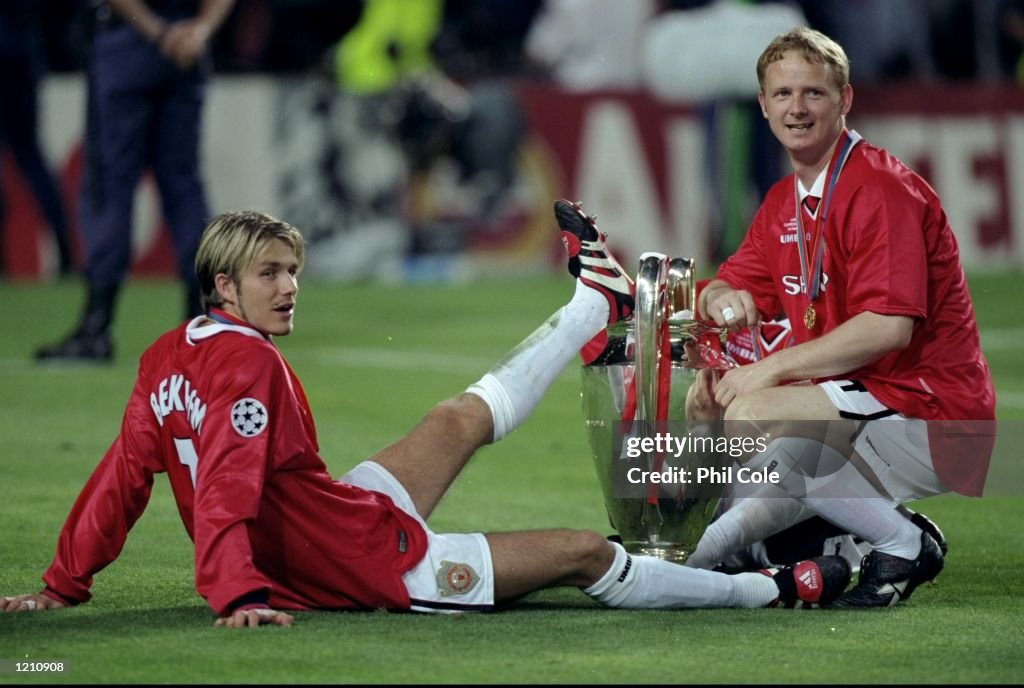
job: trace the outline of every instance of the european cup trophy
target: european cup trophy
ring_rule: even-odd
[[[725,330],[695,320],[695,270],[693,260],[648,253],[641,256],[637,275],[634,316],[607,328],[607,345],[601,355],[582,369],[583,408],[588,438],[611,526],[616,530],[628,551],[685,563],[711,520],[726,483],[712,478],[727,465],[722,453],[714,451],[714,440],[721,423],[687,418],[686,398],[700,367],[725,368],[732,365],[721,349]]]

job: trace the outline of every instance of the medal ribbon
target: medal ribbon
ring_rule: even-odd
[[[857,132],[844,129],[841,140],[830,163],[829,170],[826,175],[827,183],[825,192],[818,209],[818,216],[815,221],[810,250],[805,245],[807,241],[802,220],[803,211],[800,196],[798,179],[794,175],[794,185],[797,231],[797,244],[800,262],[803,293],[808,294],[811,304],[817,299],[819,294],[824,248],[824,230],[832,194],[838,181],[839,176],[853,148],[862,138]],[[812,269],[811,262],[812,254],[814,264]]]
[[[211,309],[204,315],[210,319],[221,324],[230,325],[236,325],[239,324],[229,319],[224,313]]]

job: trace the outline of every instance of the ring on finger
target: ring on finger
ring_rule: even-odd
[[[722,311],[723,318],[728,322],[730,322],[735,319],[735,310],[730,306],[726,306]]]

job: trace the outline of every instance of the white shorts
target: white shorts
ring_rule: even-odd
[[[427,535],[427,550],[423,559],[402,576],[410,597],[412,611],[439,613],[456,613],[470,611],[488,611],[494,608],[494,577],[491,553],[485,536],[481,533],[463,534],[435,534],[416,510],[410,495],[398,480],[380,464],[367,460],[359,464],[341,478],[343,482],[388,495],[397,506],[419,522]]]
[[[909,418],[887,407],[879,401],[859,381],[841,380],[818,383],[842,417],[861,421],[853,440],[854,448],[870,467],[892,498],[900,503],[948,492],[949,488],[942,483],[935,472],[930,452],[927,426],[924,420]]]

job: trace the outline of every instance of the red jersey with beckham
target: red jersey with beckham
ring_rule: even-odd
[[[909,345],[904,350],[893,351],[861,369],[843,374],[841,378],[859,380],[880,402],[909,417],[924,419],[994,420],[995,396],[989,369],[981,351],[976,323],[959,257],[956,240],[935,192],[922,178],[884,150],[844,130],[855,142],[829,196],[827,175],[837,161],[841,145],[836,146],[836,156],[814,186],[823,188],[825,196],[814,214],[802,206],[805,249],[813,257],[814,237],[823,208],[827,206],[819,297],[815,300],[816,322],[810,331],[803,321],[810,297],[801,289],[801,262],[797,242],[795,175],[789,175],[770,189],[738,251],[720,266],[717,276],[735,288],[750,291],[761,314],[787,314],[796,344],[826,334],[861,312],[914,317],[915,325]]]
[[[219,616],[250,601],[282,609],[406,609],[410,603],[401,575],[421,560],[426,551],[426,535],[416,520],[395,506],[388,496],[332,480],[320,455],[311,411],[299,381],[269,338],[223,312],[212,312],[218,323],[199,326],[200,317],[165,334],[144,352],[120,432],[77,499],[59,537],[55,559],[43,577],[48,589],[71,603],[88,601],[93,575],[115,559],[149,499],[154,473],[167,473],[184,526],[194,543],[196,589]]]

